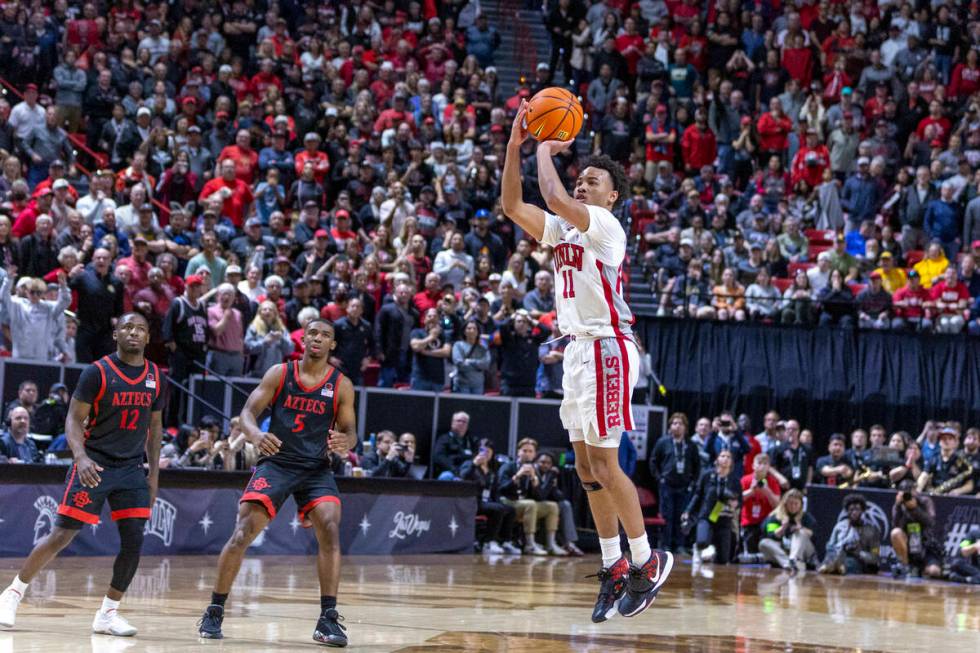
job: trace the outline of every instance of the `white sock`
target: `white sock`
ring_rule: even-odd
[[[106,596],[103,600],[101,608],[101,612],[107,613],[113,610],[117,610],[119,606],[120,602],[115,600],[111,600]]]
[[[618,535],[611,538],[599,538],[602,558],[602,563],[604,568],[609,568],[619,560],[622,556],[622,552],[620,544],[620,538]]]
[[[651,550],[646,533],[636,538],[627,539],[631,554],[631,561],[635,566],[640,567],[646,563],[651,558]]]
[[[24,582],[17,575],[10,585],[9,588],[16,591],[23,597],[27,589],[29,584]]]

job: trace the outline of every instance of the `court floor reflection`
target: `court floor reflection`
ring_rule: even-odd
[[[345,558],[340,601],[353,649],[367,651],[470,651],[563,652],[670,651],[835,653],[845,651],[925,651],[940,645],[943,651],[980,651],[980,596],[974,588],[944,583],[868,578],[791,577],[778,571],[759,568],[717,567],[713,578],[692,574],[690,565],[681,562],[654,607],[636,619],[615,619],[597,626],[589,621],[596,585],[584,576],[595,572],[596,560],[488,558],[477,556],[402,556]],[[308,647],[320,604],[312,557],[252,557],[245,562],[229,601],[223,642],[200,642],[194,626],[209,597],[216,559],[209,557],[146,557],[121,609],[141,633],[130,641],[89,634],[90,623],[111,572],[111,558],[76,558],[59,559],[33,581],[19,613],[16,629],[0,632],[0,653],[81,651],[97,653],[195,651],[293,651]],[[1,559],[0,578],[5,584],[20,560]]]

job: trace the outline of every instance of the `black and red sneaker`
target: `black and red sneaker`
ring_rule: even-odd
[[[592,621],[597,624],[605,621],[617,613],[618,603],[625,593],[629,572],[629,566],[625,558],[621,557],[618,561],[609,567],[600,569],[597,574],[589,577],[597,577],[601,585],[592,616]]]
[[[632,617],[641,613],[651,605],[672,570],[673,560],[673,555],[669,552],[654,550],[649,560],[641,567],[630,565],[626,591],[619,603],[618,608],[619,613],[625,617]]]

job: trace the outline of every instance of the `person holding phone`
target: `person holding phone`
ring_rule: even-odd
[[[268,369],[284,360],[294,351],[294,345],[282,319],[276,304],[267,299],[260,304],[258,312],[247,330],[245,338],[245,348],[247,352],[256,356],[251,375],[255,377],[262,377]]]
[[[505,554],[521,555],[521,550],[512,542],[517,513],[515,508],[500,501],[500,483],[498,475],[500,464],[495,455],[493,442],[486,438],[479,440],[477,454],[461,465],[460,474],[462,479],[475,482],[480,485],[480,495],[478,509],[478,515],[487,517],[486,531],[482,540],[482,551],[491,554]]]

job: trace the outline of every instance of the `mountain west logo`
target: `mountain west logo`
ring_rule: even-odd
[[[174,526],[177,515],[177,508],[171,503],[157,497],[152,507],[151,518],[148,520],[144,530],[145,535],[150,535],[155,536],[162,540],[165,546],[169,547],[172,543],[174,531]]]
[[[53,527],[57,512],[58,507],[58,503],[55,499],[48,495],[41,495],[35,501],[33,506],[39,513],[35,521],[34,528],[34,537],[33,544],[35,545],[50,533]]]
[[[870,523],[875,525],[879,530],[882,535],[884,541],[888,540],[891,531],[890,526],[890,518],[881,507],[872,501],[868,501],[866,510],[863,515],[863,520],[866,524]],[[847,521],[847,514],[846,510],[842,508],[837,518],[837,523],[843,521]]]
[[[402,540],[409,536],[414,535],[419,538],[426,532],[430,531],[431,520],[421,520],[416,513],[405,513],[402,511],[398,511],[393,518],[395,526],[389,533],[389,539],[398,539]]]

